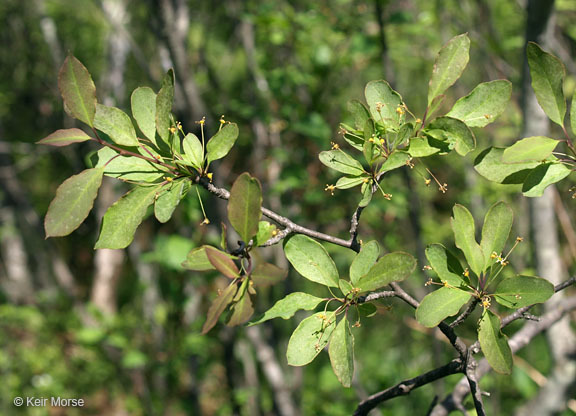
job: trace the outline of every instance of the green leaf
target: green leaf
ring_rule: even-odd
[[[454,233],[456,245],[464,254],[472,271],[478,276],[484,269],[484,256],[481,248],[475,239],[475,227],[474,220],[470,212],[462,205],[456,204],[453,209],[452,228]]]
[[[447,287],[443,287],[430,293],[424,297],[416,310],[416,320],[422,325],[431,328],[436,326],[446,318],[457,314],[463,305],[467,303],[471,296],[470,293],[459,289]]]
[[[498,183],[507,184],[522,184],[526,178],[530,173],[532,169],[539,165],[539,162],[527,162],[511,164],[506,164],[502,162],[502,156],[505,149],[494,147],[489,147],[478,155],[474,162],[475,168],[478,173],[487,179]]]
[[[416,266],[416,260],[409,254],[401,252],[394,252],[383,256],[370,268],[368,272],[356,281],[356,286],[363,292],[379,289],[395,281],[401,281],[408,277],[414,270]]]
[[[314,359],[327,344],[330,337],[335,327],[335,319],[334,312],[318,312],[302,321],[295,330],[291,336],[288,344],[287,353],[288,364],[294,366],[303,366],[313,361]]]
[[[202,247],[195,248],[188,253],[186,259],[181,266],[189,270],[200,271],[215,270],[215,268],[209,260],[206,254],[206,246],[200,246]]]
[[[365,180],[369,178],[366,174],[362,176],[350,177],[342,177],[337,181],[335,185],[337,189],[347,189],[363,184]]]
[[[372,190],[372,186],[371,181],[370,183],[366,183],[362,184],[361,193],[362,191],[362,198],[358,205],[360,207],[365,207],[369,204],[371,200],[373,195]]]
[[[348,110],[352,115],[354,120],[354,124],[357,129],[361,129],[365,127],[366,121],[370,119],[370,114],[367,108],[360,101],[356,100],[352,100],[347,103]]]
[[[504,202],[501,201],[496,203],[490,208],[485,217],[482,232],[482,239],[480,245],[484,254],[485,262],[485,269],[491,264],[491,255],[494,251],[498,256],[503,252],[505,244],[509,236],[512,227],[514,216],[512,209]]]
[[[156,143],[156,94],[150,87],[139,87],[132,92],[131,99],[131,105],[133,118],[136,120],[138,126],[144,135],[154,143]]]
[[[58,86],[62,96],[65,110],[70,116],[79,120],[93,127],[96,108],[96,97],[95,86],[90,74],[80,61],[70,54],[65,60],[59,72],[58,81]]]
[[[519,140],[503,152],[502,159],[502,163],[517,163],[531,161],[540,161],[544,160],[550,156],[555,148],[560,143],[557,140],[542,136],[534,136]]]
[[[154,182],[163,177],[166,173],[165,169],[140,158],[129,156],[130,157],[121,156],[115,151],[105,146],[96,153],[97,161],[95,167],[104,168],[104,175],[117,178],[121,180],[132,181]]]
[[[289,319],[299,310],[314,310],[324,299],[313,296],[306,293],[299,292],[295,292],[288,295],[284,298],[278,301],[258,320],[250,323],[250,326],[259,324],[266,321],[276,318]]]
[[[237,125],[234,123],[228,123],[217,133],[209,140],[206,146],[207,154],[207,162],[210,163],[215,160],[220,159],[227,155],[236,142],[239,133]]]
[[[374,125],[373,120],[369,119],[364,127],[364,141],[362,151],[365,159],[368,165],[372,166],[375,154],[375,147],[373,141],[374,129]]]
[[[258,225],[258,231],[255,238],[255,243],[254,241],[255,246],[259,246],[263,244],[275,235],[275,232],[277,232],[277,227],[273,224],[272,224],[267,221],[260,221]]]
[[[485,310],[479,324],[478,337],[482,351],[491,367],[497,372],[506,375],[511,373],[513,364],[512,353],[507,341],[507,337],[500,331],[501,323],[499,317],[495,315],[488,310]]]
[[[94,249],[100,249],[104,248],[113,249],[121,249],[127,247],[132,241],[136,230],[146,215],[149,206],[153,203],[160,186],[137,186],[132,190],[125,194],[108,209],[103,217],[100,235]]]
[[[382,165],[378,171],[378,175],[379,174],[393,170],[401,167],[406,166],[407,162],[411,159],[411,155],[408,152],[396,150],[391,153]]]
[[[119,109],[114,107],[110,107],[99,104],[97,104],[94,120],[94,127],[109,136],[111,140],[117,144],[125,146],[138,146],[139,143],[133,126],[129,116]]]
[[[172,126],[171,113],[174,97],[174,73],[172,69],[170,69],[163,78],[161,87],[156,97],[155,123],[158,134],[165,143],[169,143],[170,135],[170,127]]]
[[[49,145],[54,146],[60,147],[68,145],[73,143],[77,143],[87,141],[93,139],[81,130],[76,128],[72,128],[70,129],[62,129],[58,130],[46,137],[37,142],[37,144]]]
[[[328,167],[345,174],[349,174],[355,176],[363,175],[364,170],[361,164],[355,159],[340,149],[336,149],[338,150],[323,151],[319,154],[319,158],[322,163]]]
[[[400,116],[397,110],[400,105],[402,105],[402,99],[399,93],[393,90],[387,82],[383,80],[378,81],[372,81],[367,84],[365,90],[365,95],[372,117],[375,122],[383,124],[387,129],[392,128],[398,128],[400,121]]]
[[[353,291],[354,287],[353,286],[348,280],[340,279],[339,282],[339,288],[343,295],[345,295],[345,296],[349,294]]]
[[[357,306],[359,311],[360,316],[366,317],[368,318],[373,316],[378,312],[378,308],[372,303],[363,303]]]
[[[329,350],[329,355],[332,367],[334,372],[341,384],[345,387],[350,387],[352,381],[354,370],[354,340],[347,317],[343,317],[334,330],[330,339]]]
[[[249,280],[245,279],[242,284],[234,300],[236,301],[233,305],[231,309],[231,314],[226,324],[228,326],[235,326],[240,325],[248,321],[252,316],[254,311],[251,299],[247,289],[249,284]],[[238,300],[238,294],[242,294]]]
[[[546,163],[538,166],[532,170],[525,180],[522,189],[524,196],[531,197],[540,197],[548,186],[561,180],[570,175],[571,170],[562,163]]]
[[[512,84],[506,80],[496,80],[490,82],[482,83],[475,87],[470,94],[458,100],[446,116],[461,120],[470,127],[483,127],[491,123],[502,114],[507,107],[511,96]]]
[[[158,221],[162,223],[166,223],[171,218],[173,213],[180,202],[186,195],[191,186],[189,180],[183,179],[171,183],[164,192],[159,194],[154,204],[154,214]]]
[[[561,61],[555,56],[545,52],[535,42],[529,42],[526,49],[527,56],[532,82],[531,84],[540,105],[548,117],[558,125],[563,126],[566,109],[566,104],[563,91],[563,82],[566,71]]]
[[[475,136],[467,125],[463,122],[455,118],[447,117],[440,117],[431,122],[428,129],[433,130],[441,130],[445,139],[450,144],[450,148],[454,148],[459,155],[464,156],[471,151],[475,149],[476,143]]]
[[[358,281],[362,276],[366,275],[376,262],[380,253],[380,248],[378,243],[373,240],[362,245],[361,249],[354,259],[350,267],[350,279],[353,285],[356,285]]]
[[[205,334],[211,330],[216,324],[220,316],[231,302],[236,294],[238,287],[236,284],[230,284],[212,303],[208,311],[207,319],[203,326],[202,330],[202,334]]]
[[[402,145],[408,141],[411,137],[414,131],[414,125],[411,123],[405,123],[400,127],[392,144],[392,148],[394,149]]]
[[[204,159],[203,148],[201,143],[197,136],[189,132],[184,138],[182,144],[185,159],[192,164],[192,166],[199,170],[202,168]]]
[[[428,98],[428,107],[434,98],[442,94],[459,79],[467,64],[469,59],[469,53],[470,41],[466,33],[453,38],[444,45],[439,52],[434,65],[432,75],[429,83]]]
[[[462,285],[464,283],[462,267],[458,259],[441,244],[432,244],[426,248],[425,253],[427,259],[433,269],[438,275],[441,281],[449,284],[455,287]]]
[[[210,246],[204,246],[205,248],[206,255],[209,261],[214,267],[214,268],[227,277],[233,279],[239,277],[240,275],[238,268],[230,255],[215,248]]]
[[[554,285],[545,279],[537,277],[519,275],[517,276],[505,279],[499,284],[494,292],[494,298],[497,302],[506,307],[515,309],[538,303],[543,303],[549,299],[554,293]]]
[[[85,170],[79,174],[73,176],[64,181],[58,188],[55,197],[49,206],[44,225],[47,238],[67,235],[79,227],[88,215],[92,207],[102,181],[103,169],[99,168]]]
[[[415,137],[410,139],[408,149],[407,147],[407,151],[413,158],[426,157],[440,152],[444,153],[448,153],[450,150],[447,143],[442,142],[431,137]]]
[[[570,117],[570,121],[571,129],[573,134],[576,135],[576,91],[573,95],[571,105]]]
[[[338,287],[338,283],[339,275],[333,260],[322,245],[308,236],[297,234],[285,240],[284,245],[285,255],[292,265],[301,275],[310,280],[330,287]]]
[[[287,275],[287,271],[273,264],[262,262],[257,265],[254,269],[250,275],[255,287],[265,287],[273,285],[285,279]]]
[[[249,173],[246,172],[238,176],[231,189],[228,204],[228,215],[230,223],[238,233],[243,241],[247,242],[258,233],[259,223],[262,214],[261,210],[262,200],[262,192],[260,182],[255,178],[251,177]]]

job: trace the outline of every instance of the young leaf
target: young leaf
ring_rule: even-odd
[[[387,82],[383,80],[378,81],[372,81],[367,84],[365,90],[365,95],[372,117],[375,122],[383,124],[387,129],[392,128],[398,128],[400,121],[400,116],[397,111],[398,107],[402,105],[402,99],[399,93],[393,90]]]
[[[434,271],[435,271],[442,282],[445,282],[453,286],[457,287],[464,283],[462,267],[458,259],[441,244],[432,244],[426,248],[425,253],[426,257]]]
[[[354,287],[348,280],[340,279],[339,282],[339,288],[342,293],[342,294],[347,295],[351,293],[353,291]]]
[[[406,166],[407,162],[411,159],[411,155],[408,152],[396,150],[391,153],[386,160],[382,165],[378,171],[378,175],[379,174],[393,170],[403,166]]]
[[[491,123],[503,113],[507,106],[511,96],[512,84],[506,80],[497,80],[477,85],[470,94],[458,100],[446,116],[458,119],[462,121],[470,127],[483,127]]]
[[[531,161],[540,161],[544,160],[550,156],[555,148],[560,142],[557,140],[542,136],[534,136],[519,140],[510,147],[505,149],[502,156],[502,163],[517,163]]]
[[[153,182],[163,177],[166,173],[165,169],[140,158],[121,156],[115,151],[107,147],[104,147],[96,153],[97,161],[95,167],[99,167],[104,168],[104,175],[127,181],[134,181]]]
[[[64,108],[69,115],[93,127],[96,108],[96,99],[95,86],[90,74],[80,61],[70,54],[65,60],[59,72],[58,81],[58,86],[64,102]]]
[[[158,186],[137,186],[132,190],[125,194],[108,209],[103,217],[100,235],[94,249],[100,249],[104,248],[113,249],[121,249],[127,247],[132,241],[136,230],[146,215],[148,208],[154,201],[154,199],[160,187]]]
[[[182,144],[183,149],[184,153],[184,158],[189,162],[199,171],[203,165],[204,156],[203,151],[202,145],[200,141],[197,136],[189,132],[184,138]]]
[[[502,162],[503,148],[489,147],[478,155],[474,162],[474,168],[478,173],[487,179],[498,183],[509,184],[522,184],[526,178],[530,173],[532,169],[539,165],[539,162],[526,162],[511,164],[506,164]]]
[[[204,246],[207,258],[214,267],[217,270],[227,277],[233,279],[239,277],[240,273],[236,265],[230,255],[215,248],[210,246]]]
[[[220,159],[227,155],[236,142],[239,133],[237,125],[234,123],[228,123],[217,133],[209,140],[206,146],[207,154],[207,162],[210,163],[215,160]]]
[[[255,287],[265,287],[273,285],[283,280],[287,275],[287,271],[273,264],[267,263],[259,263],[254,269],[250,275]]]
[[[457,246],[464,254],[473,272],[479,277],[484,268],[484,255],[480,246],[476,241],[475,232],[474,219],[468,210],[462,205],[456,204],[453,209],[454,215],[452,219],[452,229],[454,232],[454,240]]]
[[[469,53],[470,41],[466,33],[453,38],[444,45],[439,52],[434,65],[432,75],[429,83],[428,100],[428,107],[434,98],[442,94],[459,79],[469,60]]]
[[[430,137],[415,137],[410,139],[408,149],[407,147],[407,151],[413,158],[426,157],[440,152],[444,153],[448,153],[450,150],[447,144],[439,141]]]
[[[428,128],[430,130],[440,130],[444,139],[449,143],[451,148],[453,147],[459,155],[464,156],[471,151],[475,149],[476,143],[475,136],[467,125],[463,122],[455,118],[447,117],[440,117],[431,122]]]
[[[129,146],[138,146],[139,143],[133,126],[129,116],[119,109],[114,107],[110,107],[99,104],[97,104],[94,120],[94,127],[109,136],[111,140],[120,145]]]
[[[364,105],[360,101],[356,100],[349,101],[347,106],[349,111],[352,115],[354,119],[354,124],[357,129],[362,129],[370,118],[370,114]]]
[[[236,294],[238,287],[236,284],[230,284],[212,303],[208,311],[207,319],[203,326],[202,330],[202,334],[205,334],[211,330],[215,326],[218,321],[218,319],[222,313],[231,302]]]
[[[327,344],[330,337],[335,327],[335,319],[334,312],[318,312],[302,321],[295,330],[291,336],[288,344],[287,353],[288,364],[294,366],[302,366],[307,364],[314,360],[314,359]]]
[[[290,319],[298,310],[314,310],[324,299],[313,296],[306,293],[299,292],[295,292],[288,295],[284,298],[278,301],[259,319],[257,321],[251,322],[249,326],[256,325],[275,318]]]
[[[234,299],[235,303],[233,305],[231,309],[231,314],[226,324],[228,326],[233,326],[240,325],[248,321],[253,314],[254,311],[251,299],[247,289],[249,284],[249,280],[245,279],[242,284],[237,294]],[[239,293],[240,297],[238,298]]]
[[[37,142],[37,144],[49,145],[54,146],[60,147],[68,145],[73,143],[77,143],[87,141],[93,139],[81,130],[76,128],[72,128],[70,129],[62,129],[58,130],[46,137]]]
[[[362,194],[362,198],[358,205],[360,207],[365,207],[369,204],[371,200],[373,195],[372,191],[372,187],[371,183],[363,183],[361,189]]]
[[[144,135],[154,143],[156,143],[156,98],[157,98],[155,93],[150,87],[139,87],[132,92],[131,99],[131,105],[133,118],[136,120],[138,126]]]
[[[206,253],[206,246],[203,246],[192,249],[187,255],[186,260],[182,263],[182,267],[189,270],[200,271],[215,270],[215,268],[209,260]]]
[[[459,289],[448,287],[443,287],[430,293],[423,298],[419,306],[416,310],[416,320],[422,325],[431,328],[436,326],[446,318],[457,314],[461,308],[471,297],[470,293]]]
[[[157,220],[162,223],[166,223],[171,218],[173,213],[180,202],[186,195],[190,188],[190,181],[185,179],[172,182],[170,185],[165,191],[159,194],[154,204],[154,213]]]
[[[375,146],[373,141],[374,127],[373,121],[370,119],[366,122],[366,126],[364,128],[364,141],[362,150],[364,158],[370,167],[372,165],[375,154]]]
[[[350,267],[350,279],[353,285],[355,285],[361,277],[368,273],[372,266],[373,267],[377,260],[380,253],[380,248],[378,243],[373,240],[362,245],[361,249],[354,259]]]
[[[325,151],[320,152],[319,157],[320,161],[325,165],[337,171],[355,176],[363,175],[364,171],[362,165],[355,159],[340,149],[335,150]]]
[[[392,144],[392,148],[396,149],[397,147],[402,145],[408,141],[411,137],[414,131],[414,125],[411,123],[405,123],[400,127]]]
[[[490,208],[485,217],[482,232],[482,239],[480,245],[484,254],[485,268],[490,264],[492,252],[494,252],[499,256],[502,252],[509,236],[514,217],[512,209],[504,202],[501,201],[496,203]]]
[[[543,303],[549,299],[554,293],[554,285],[543,278],[519,275],[517,276],[505,279],[499,284],[494,292],[494,299],[503,306],[514,309],[538,303]]]
[[[571,171],[568,167],[561,163],[546,163],[540,165],[533,169],[525,179],[522,189],[523,195],[529,197],[540,197],[548,186],[561,180],[570,175]]]
[[[170,135],[170,127],[172,126],[171,113],[174,96],[174,73],[172,69],[170,69],[163,78],[161,87],[156,97],[155,123],[158,134],[165,143],[169,143]]]
[[[363,184],[361,183],[365,183],[365,179],[368,179],[369,177],[365,175],[361,176],[351,177],[342,177],[337,181],[335,185],[337,189],[347,189]]]
[[[262,193],[260,182],[255,178],[251,177],[249,173],[246,172],[238,176],[231,189],[228,205],[228,216],[231,224],[241,237],[243,241],[248,242],[251,238],[257,234],[261,215]]]
[[[395,281],[401,281],[408,277],[414,270],[416,266],[416,260],[409,254],[401,252],[394,252],[382,256],[369,270],[366,274],[361,277],[355,282],[357,287],[363,292],[379,289]]]
[[[329,350],[329,355],[332,367],[334,372],[341,384],[345,387],[350,387],[352,381],[354,370],[354,339],[350,329],[350,326],[347,318],[343,317],[334,330],[330,339]]]
[[[566,110],[566,104],[563,91],[563,82],[566,72],[563,64],[557,57],[543,51],[540,46],[533,42],[529,42],[526,49],[527,56],[532,82],[531,84],[540,105],[550,120],[563,127]]]
[[[482,351],[491,367],[497,372],[503,374],[510,374],[512,370],[513,362],[511,349],[508,344],[507,337],[500,331],[501,323],[499,317],[495,315],[488,310],[485,310],[479,324],[478,337]]]
[[[99,168],[85,170],[79,174],[72,176],[62,183],[57,189],[55,197],[49,206],[44,225],[47,238],[67,235],[79,227],[88,215],[92,207],[102,181],[103,169]]]
[[[258,231],[256,235],[254,245],[259,246],[263,244],[268,240],[274,236],[277,231],[277,227],[273,224],[272,224],[267,221],[260,221],[258,225]]]
[[[310,280],[330,287],[338,287],[338,283],[339,275],[333,260],[322,245],[309,237],[300,234],[296,234],[285,241],[284,246],[285,255],[292,265],[301,275]]]

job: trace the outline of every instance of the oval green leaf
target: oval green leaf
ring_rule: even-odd
[[[407,253],[401,252],[394,252],[383,256],[370,268],[368,272],[356,281],[356,286],[363,292],[379,289],[395,281],[401,281],[408,277],[414,270],[416,266],[416,261],[414,257]]]
[[[355,159],[340,149],[336,149],[338,150],[322,151],[319,155],[319,159],[324,165],[342,173],[358,176],[363,174],[364,170],[361,164]]]
[[[542,136],[534,136],[519,140],[510,147],[505,149],[502,156],[502,163],[517,163],[531,161],[542,161],[549,157],[560,141]]]
[[[37,144],[49,145],[54,146],[60,147],[68,145],[73,143],[77,143],[87,141],[93,139],[81,130],[76,128],[72,128],[70,129],[62,129],[58,130],[46,137],[37,142]]]
[[[466,33],[453,38],[444,45],[439,52],[434,65],[432,75],[429,83],[428,98],[428,106],[432,103],[433,99],[442,94],[459,79],[469,60],[469,53],[470,41]]]
[[[154,213],[157,220],[162,223],[166,223],[171,217],[181,200],[185,197],[191,186],[189,180],[185,179],[173,182],[162,192],[158,196],[154,204]]]
[[[163,79],[161,87],[156,97],[156,103],[155,118],[156,130],[163,141],[168,144],[170,137],[170,129],[172,126],[171,113],[174,97],[174,73],[172,69],[169,69]]]
[[[234,145],[238,137],[239,133],[238,126],[234,123],[228,123],[217,133],[209,140],[206,146],[207,154],[207,162],[210,163],[215,160],[220,159],[227,155]]]
[[[520,275],[503,280],[497,287],[494,293],[494,297],[497,302],[506,307],[514,309],[538,303],[543,303],[549,299],[554,293],[554,285],[545,279],[537,277]]]
[[[96,153],[97,161],[95,167],[104,168],[104,175],[127,181],[149,182],[153,182],[163,177],[166,173],[164,169],[159,166],[137,157],[127,156],[121,156],[115,151],[105,146]]]
[[[482,232],[482,239],[480,245],[484,254],[485,262],[485,268],[488,268],[491,262],[491,256],[494,251],[497,255],[501,255],[511,230],[513,222],[514,216],[513,212],[509,205],[504,202],[499,201],[490,208],[485,217]]]
[[[350,267],[350,279],[353,285],[355,285],[361,277],[368,273],[368,271],[375,265],[380,253],[380,248],[378,242],[373,240],[362,245],[361,249],[354,259]]]
[[[375,122],[383,124],[387,129],[391,128],[396,129],[399,127],[400,119],[400,115],[397,110],[400,105],[402,105],[402,99],[399,93],[392,89],[388,83],[382,79],[378,81],[372,81],[367,84],[365,90],[365,96],[372,118]]]
[[[512,353],[507,341],[507,337],[500,331],[501,323],[499,317],[495,315],[486,309],[480,321],[478,332],[478,337],[482,351],[491,367],[497,372],[506,375],[511,373],[513,364]]]
[[[446,318],[457,314],[463,305],[467,303],[471,296],[469,292],[463,291],[459,289],[447,287],[443,287],[430,293],[424,297],[416,310],[416,320],[422,325],[431,328],[436,326]]]
[[[341,384],[345,387],[350,387],[352,381],[354,370],[354,339],[350,329],[350,325],[347,318],[343,317],[337,325],[332,334],[329,345],[329,355],[331,364],[334,372]]]
[[[382,165],[378,171],[378,175],[379,174],[393,170],[401,167],[406,166],[407,162],[411,159],[411,155],[408,152],[396,150],[391,153]]]
[[[299,292],[295,292],[278,301],[258,320],[250,323],[250,326],[259,324],[266,321],[276,318],[289,319],[299,310],[314,310],[324,299],[313,296],[306,293]]]
[[[261,210],[262,200],[262,192],[260,182],[255,178],[251,177],[249,173],[245,172],[238,177],[231,188],[228,204],[228,215],[230,223],[238,233],[243,241],[247,242],[258,233],[259,223],[262,214]]]
[[[303,277],[326,286],[333,287],[338,287],[339,275],[334,262],[324,247],[319,243],[309,237],[303,235],[297,234],[284,241],[284,247],[285,255],[292,265]]]
[[[119,109],[114,107],[110,107],[99,104],[96,107],[96,112],[94,120],[94,127],[109,136],[112,141],[120,145],[127,146],[138,146],[139,143],[137,138],[136,133],[129,116]]]
[[[370,119],[370,114],[367,108],[360,101],[356,100],[350,100],[347,105],[348,110],[352,115],[354,120],[354,124],[357,129],[363,129],[366,123],[366,121]]]
[[[522,189],[524,196],[531,197],[538,197],[542,196],[545,189],[550,185],[558,182],[568,176],[572,171],[565,165],[561,163],[544,163],[533,169],[525,179]]]
[[[204,156],[203,152],[203,148],[201,143],[197,136],[189,132],[183,139],[182,146],[184,153],[183,158],[192,164],[192,166],[199,170],[203,167]]]
[[[58,81],[58,86],[65,104],[64,107],[66,111],[70,116],[79,120],[93,127],[97,101],[96,98],[95,86],[90,74],[80,61],[70,54],[65,60],[59,72]]]
[[[328,343],[328,341],[335,327],[335,319],[334,312],[319,312],[305,319],[300,323],[291,336],[288,344],[287,353],[287,360],[289,365],[296,366],[302,366],[310,363],[323,349]]]
[[[442,138],[449,143],[450,148],[454,148],[459,155],[464,156],[471,151],[475,149],[476,143],[475,136],[467,125],[463,122],[455,118],[447,117],[439,117],[432,121],[427,129],[441,131]],[[433,137],[437,138],[435,134]]]
[[[475,239],[475,227],[474,220],[470,212],[462,205],[456,204],[453,209],[452,227],[455,238],[455,244],[464,254],[472,271],[478,276],[484,269],[485,260],[484,259],[484,255],[480,246]]]
[[[425,253],[426,257],[434,271],[435,271],[442,282],[445,282],[455,287],[458,287],[464,283],[462,267],[458,259],[441,244],[432,244],[426,248]]]
[[[133,118],[136,120],[138,126],[144,135],[154,143],[156,143],[156,94],[150,87],[139,87],[132,92],[131,99],[131,106]]]
[[[487,179],[498,183],[507,184],[522,184],[526,178],[530,173],[532,169],[539,165],[539,162],[528,162],[509,164],[502,163],[503,148],[489,147],[478,155],[474,162],[474,168],[478,173]]]
[[[363,184],[361,183],[365,183],[365,179],[368,179],[368,176],[359,176],[355,177],[343,177],[339,178],[335,185],[337,189],[347,189]]]

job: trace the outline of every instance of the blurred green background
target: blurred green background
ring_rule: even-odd
[[[219,325],[205,337],[199,334],[209,303],[224,282],[214,273],[187,272],[180,265],[190,249],[205,243],[217,245],[225,204],[203,193],[211,226],[199,226],[203,218],[193,191],[167,225],[147,219],[128,250],[92,250],[104,210],[128,188],[118,181],[106,180],[90,217],[70,237],[44,240],[42,220],[60,182],[83,169],[94,147],[90,142],[59,149],[38,146],[34,143],[57,129],[77,125],[64,112],[57,86],[57,71],[69,51],[88,67],[96,83],[99,101],[128,110],[131,90],[144,84],[156,89],[165,70],[175,67],[177,82],[175,113],[186,131],[197,131],[196,121],[205,116],[208,130],[214,132],[222,114],[240,126],[240,138],[231,155],[215,167],[216,184],[229,188],[237,174],[247,170],[263,181],[265,205],[303,225],[347,239],[349,218],[361,197],[357,190],[337,191],[333,197],[323,189],[337,177],[317,161],[318,152],[329,149],[331,140],[347,147],[338,132],[339,121],[350,122],[345,106],[349,99],[363,99],[363,89],[368,80],[387,79],[419,117],[426,106],[427,84],[437,50],[451,37],[467,31],[472,41],[469,68],[447,95],[444,110],[480,82],[504,78],[514,82],[512,101],[503,115],[486,129],[476,131],[479,151],[493,144],[510,144],[521,136],[520,92],[527,15],[522,0],[404,0],[400,1],[202,0],[2,0],[0,10],[0,415],[283,415],[289,407],[279,401],[287,396],[295,415],[350,415],[361,398],[449,361],[454,355],[446,341],[416,324],[411,308],[395,300],[381,301],[376,317],[364,320],[356,335],[356,374],[353,388],[343,389],[332,372],[326,353],[304,368],[288,368],[284,354],[288,338],[304,314],[292,320],[270,322],[253,331]],[[423,248],[433,242],[451,245],[450,213],[455,202],[469,206],[477,220],[498,199],[512,202],[516,213],[514,232],[526,241],[515,253],[512,266],[520,273],[534,270],[527,203],[518,190],[487,182],[471,169],[475,154],[463,158],[452,156],[427,159],[426,166],[449,188],[446,194],[424,184],[423,166],[389,175],[382,184],[393,199],[376,198],[363,214],[360,236],[363,240],[377,239],[387,251],[404,250],[419,258],[419,268],[404,287],[418,298],[424,296]],[[486,402],[489,414],[511,414],[517,406],[534,396],[551,365],[549,349],[543,336],[521,353],[512,377],[489,375],[482,380],[482,387],[493,394]],[[570,97],[576,86],[576,1],[558,0],[553,30],[559,46],[554,51],[567,65],[566,93]],[[386,403],[375,415],[425,415],[435,395],[443,398],[461,377],[453,376]],[[259,294],[255,312],[262,313],[285,294],[295,290],[322,291],[292,271],[285,282]],[[87,404],[82,409],[14,407],[12,400],[17,396],[83,398]],[[574,271],[573,229],[569,226],[561,231],[562,257],[570,271]],[[558,186],[561,209],[572,219],[576,208],[569,195],[569,179]],[[344,275],[354,255],[348,250],[326,245]],[[288,268],[280,247],[263,250],[269,260]],[[458,329],[464,340],[475,340],[474,325]]]

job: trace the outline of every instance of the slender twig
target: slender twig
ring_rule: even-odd
[[[451,323],[449,325],[450,328],[454,328],[463,322],[474,310],[480,301],[480,299],[476,297],[474,297],[472,301],[469,304],[465,311],[459,316]]]
[[[486,415],[482,399],[482,397],[477,378],[476,371],[478,364],[474,358],[469,350],[467,361],[465,373],[472,395],[473,400],[477,415],[480,416],[484,416]]]
[[[357,303],[361,304],[382,298],[389,297],[394,297],[398,294],[394,291],[382,291],[380,292],[375,292],[368,295],[359,297]]]

